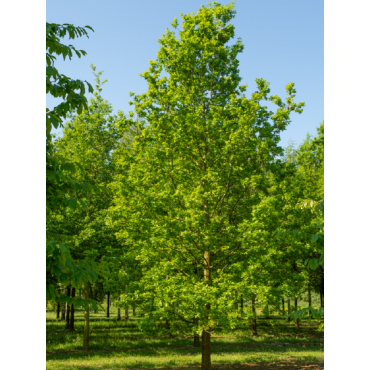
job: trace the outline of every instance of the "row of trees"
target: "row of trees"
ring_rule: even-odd
[[[212,331],[220,327],[227,330],[240,326],[253,326],[253,333],[257,334],[256,307],[265,307],[266,313],[282,309],[287,298],[296,300],[294,311],[298,311],[297,300],[303,292],[319,291],[323,299],[323,123],[314,139],[308,137],[296,151],[292,145],[284,151],[279,145],[280,135],[290,122],[290,113],[301,113],[304,103],[294,103],[296,91],[293,83],[286,85],[287,97],[284,103],[280,97],[270,94],[269,84],[263,79],[256,79],[257,91],[247,98],[244,93],[247,87],[240,84],[237,56],[244,48],[240,40],[233,44],[234,28],[229,22],[236,15],[232,4],[225,6],[214,3],[199,9],[197,13],[182,15],[183,24],[179,32],[176,18],[172,23],[173,28],[162,37],[157,58],[141,76],[148,82],[148,92],[140,95],[132,94],[136,115],[112,114],[112,106],[100,96],[104,82],[92,65],[96,81],[94,96],[83,111],[70,110],[62,138],[47,141],[51,151],[69,173],[67,181],[57,185],[63,200],[48,211],[47,230],[50,235],[62,236],[69,244],[53,239],[55,249],[68,250],[71,264],[62,266],[63,260],[52,261],[61,269],[62,275],[51,274],[50,285],[55,292],[71,288],[67,295],[55,294],[51,299],[85,305],[85,328],[84,349],[88,349],[89,303],[117,295],[116,305],[127,310],[127,306],[139,307],[143,316],[139,323],[143,329],[166,333],[193,332],[195,346],[202,337],[202,369],[211,368],[210,344]],[[317,315],[312,306],[309,312],[296,312],[294,319],[298,328],[300,314]],[[270,111],[262,104],[265,99],[277,105],[276,111]],[[62,169],[53,176],[65,177]],[[76,298],[76,288],[85,294]]]

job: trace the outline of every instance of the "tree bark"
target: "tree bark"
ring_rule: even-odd
[[[83,349],[84,351],[88,351],[89,349],[89,323],[90,319],[89,314],[89,307],[88,303],[85,307],[84,318],[85,318],[84,325],[84,332]],[[86,283],[85,286],[85,299],[88,299],[89,297],[89,283]]]
[[[107,295],[107,318],[109,318],[110,311],[109,310],[110,306],[109,302],[110,304],[110,292],[108,292]]]
[[[243,295],[241,295],[240,300],[241,315],[242,318],[243,315]]]
[[[255,301],[254,297],[252,300],[252,315],[253,313],[252,322],[252,330],[253,336],[258,336],[257,331],[256,314]]]
[[[120,307],[118,307],[117,314],[117,320],[121,320],[121,314]],[[118,300],[119,301],[121,301],[121,297],[119,293]]]
[[[57,310],[56,314],[57,314],[56,318],[59,319],[60,315],[60,304],[58,301],[57,306]]]
[[[69,329],[70,321],[70,306],[67,302],[67,308],[65,318],[65,328],[68,329]],[[67,294],[65,294],[69,297],[70,297],[71,291],[71,289],[69,285],[67,288]]]
[[[135,310],[136,306],[137,305],[133,304],[132,305],[133,314],[132,314],[135,318],[136,316],[136,311]]]
[[[282,299],[282,313],[284,317],[285,313],[285,304],[284,306],[285,302],[283,297]]]
[[[288,306],[288,316],[290,313],[290,299],[287,300]],[[288,321],[289,323],[291,319],[291,318],[289,316]]]
[[[62,308],[61,317],[61,321],[65,321],[66,304],[67,303],[62,303]]]
[[[295,322],[295,328],[298,329],[299,329],[299,319],[296,319]],[[295,299],[295,312],[297,312],[298,305],[298,301],[296,297]]]
[[[74,332],[75,328],[74,327],[74,304],[71,305],[70,314],[70,321],[69,330],[70,332]],[[74,298],[75,296],[75,289],[73,286],[72,291],[71,298]]]
[[[126,323],[129,319],[129,315],[128,306],[126,306],[125,309],[125,321]]]
[[[210,329],[208,326],[208,314],[205,317],[205,322],[206,326],[203,327],[202,338],[202,367],[201,365],[202,370],[211,370],[211,338]],[[204,278],[209,285],[211,282],[211,272],[210,268],[211,264],[211,257],[210,252],[206,251],[204,253]],[[210,311],[210,303],[206,304],[206,309]]]
[[[308,304],[310,308],[312,304],[311,296],[311,292],[310,283],[308,283]],[[311,317],[311,310],[309,310],[309,314]]]
[[[271,318],[269,316],[269,307],[267,304],[264,309],[265,311],[265,318],[267,319]]]

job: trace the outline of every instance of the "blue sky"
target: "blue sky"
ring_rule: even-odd
[[[291,138],[298,144],[304,140],[307,133],[315,135],[317,126],[324,120],[324,0],[301,1],[293,0],[237,0],[235,6],[237,13],[233,21],[236,38],[241,38],[245,48],[243,53],[239,54],[241,82],[248,85],[247,96],[255,91],[255,78],[263,78],[270,82],[271,92],[285,98],[285,85],[294,80],[297,90],[296,102],[303,101],[307,104],[302,115],[293,114],[291,124],[281,136],[281,145],[286,146]],[[89,25],[96,31],[89,33],[90,37],[64,41],[86,51],[88,56],[64,61],[59,59],[55,65],[60,72],[70,77],[86,80],[93,84],[94,80],[90,66],[91,62],[97,67],[97,71],[104,70],[102,77],[109,80],[104,86],[102,94],[113,106],[115,112],[122,110],[126,113],[133,108],[128,105],[129,92],[142,93],[146,91],[146,82],[138,75],[148,69],[148,62],[155,59],[159,46],[157,41],[170,26],[170,22],[176,17],[180,23],[180,13],[196,12],[205,1],[193,0],[114,0],[99,1],[95,0],[64,1],[46,0],[46,21],[56,23],[71,23],[77,26]],[[47,107],[52,108],[55,104],[55,100],[47,96]],[[223,4],[227,4],[231,1],[218,1]]]

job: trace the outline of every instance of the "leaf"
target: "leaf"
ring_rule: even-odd
[[[69,201],[69,207],[73,210],[75,210],[77,203],[75,199],[74,198],[70,198]]]
[[[84,210],[86,210],[86,205],[82,199],[80,199],[78,200]]]

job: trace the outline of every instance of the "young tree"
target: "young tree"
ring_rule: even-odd
[[[288,97],[285,104],[278,96],[270,96],[269,84],[263,79],[256,80],[258,90],[249,99],[243,94],[247,86],[240,86],[237,55],[244,49],[240,39],[233,45],[228,44],[234,36],[234,28],[229,22],[236,15],[232,4],[224,6],[215,2],[199,9],[198,13],[183,15],[182,30],[177,34],[169,29],[159,41],[161,46],[156,60],[150,62],[149,70],[142,74],[148,84],[148,93],[134,96],[135,111],[146,123],[136,124],[140,130],[134,141],[135,153],[122,153],[121,162],[128,167],[128,177],[117,179],[114,188],[116,197],[113,212],[123,226],[117,234],[119,239],[135,246],[140,262],[144,265],[142,289],[151,305],[147,320],[171,319],[180,317],[191,324],[198,318],[198,327],[193,329],[202,333],[202,369],[211,368],[210,343],[212,330],[218,326],[229,328],[236,324],[235,297],[229,282],[234,273],[232,266],[242,257],[242,238],[247,229],[253,206],[259,201],[259,193],[266,185],[267,173],[278,171],[273,159],[283,151],[278,145],[280,132],[290,123],[290,112],[302,112],[303,103],[296,104],[293,100],[295,91],[293,82],[286,86]],[[269,100],[278,105],[276,112],[269,111],[261,104],[263,100]],[[175,29],[178,24],[176,18],[171,24]],[[198,271],[194,275],[194,265]],[[131,120],[127,125],[135,123]]]
[[[117,127],[125,118],[121,110],[117,115],[112,115],[112,105],[101,97],[102,86],[106,81],[100,81],[101,72],[95,73],[96,68],[92,65],[91,67],[96,78],[96,83],[94,95],[87,109],[80,114],[72,114],[67,117],[71,118],[65,125],[62,137],[56,140],[56,149],[59,156],[62,160],[75,163],[77,168],[73,176],[73,180],[86,190],[85,196],[79,198],[79,203],[75,210],[66,209],[60,214],[60,218],[54,223],[54,230],[70,236],[72,257],[77,260],[95,260],[111,274],[118,273],[120,260],[123,255],[121,249],[107,220],[107,212],[112,200],[112,193],[108,187],[115,173],[115,164],[112,159],[112,152],[119,144],[120,136]],[[84,349],[88,348],[88,333],[85,337]],[[91,280],[88,285],[89,293],[90,299],[95,298],[90,294]],[[106,291],[109,297],[111,290],[111,285]],[[85,329],[89,331],[89,325],[85,324]],[[89,315],[89,311],[85,310],[85,315]],[[90,316],[85,316],[87,322]],[[70,197],[74,194],[66,194]],[[93,182],[94,186],[89,185]],[[112,282],[111,277],[108,281]]]

